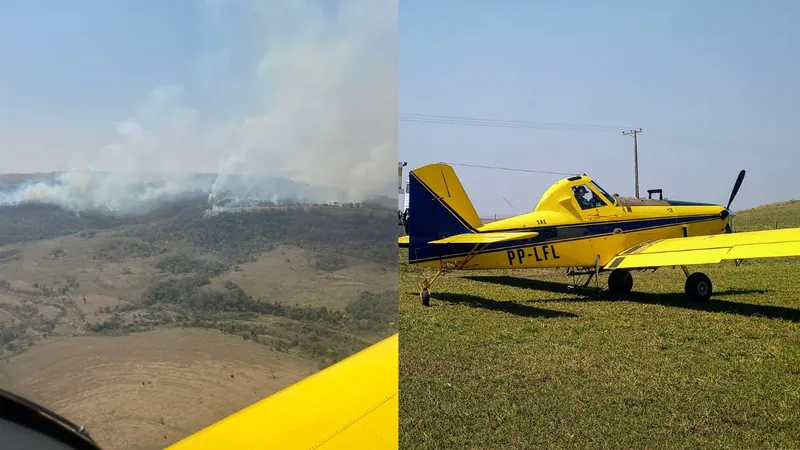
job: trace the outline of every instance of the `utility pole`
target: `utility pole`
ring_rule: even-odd
[[[641,128],[635,129],[625,132],[623,131],[622,135],[632,135],[634,142],[634,152],[635,186],[635,196],[638,200],[639,196],[639,188],[638,165],[638,134],[642,132]]]
[[[398,194],[403,196],[406,192],[403,188],[402,178],[403,174],[403,168],[407,166],[407,162],[398,162]]]

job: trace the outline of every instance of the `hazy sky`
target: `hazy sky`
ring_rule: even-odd
[[[662,188],[668,198],[726,203],[739,169],[745,168],[749,173],[732,208],[742,209],[763,203],[800,198],[800,186],[796,175],[800,160],[800,3],[792,0],[739,1],[575,1],[571,2],[462,0],[457,3],[403,0],[400,7],[400,113],[620,127],[594,131],[522,129],[446,125],[400,121],[400,158],[409,162],[409,168],[440,161],[564,172],[586,172],[608,191],[633,196],[633,138],[620,135],[624,127],[642,127],[639,143],[640,189]],[[543,190],[559,176],[455,167],[467,190],[482,215],[522,213],[533,208]]]
[[[397,0],[139,0],[13,1],[0,1],[0,151],[3,157],[2,172],[94,168],[111,170],[269,172],[307,182],[392,194],[396,184],[397,100]]]

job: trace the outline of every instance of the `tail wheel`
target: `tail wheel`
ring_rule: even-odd
[[[707,275],[697,272],[690,275],[687,279],[685,285],[685,293],[689,299],[695,302],[701,302],[706,301],[712,296],[712,284],[710,279]]]
[[[633,279],[632,275],[628,270],[616,269],[611,272],[608,279],[609,290],[615,293],[622,294],[626,294],[631,292],[633,285]]]
[[[430,300],[430,296],[429,292],[427,288],[423,288],[420,294],[421,302],[423,306],[429,306]]]

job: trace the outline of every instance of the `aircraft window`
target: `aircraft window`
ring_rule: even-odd
[[[586,185],[580,185],[572,188],[573,192],[578,203],[583,210],[606,206],[605,202],[594,194]]]
[[[611,205],[615,205],[617,203],[616,202],[615,198],[606,191],[595,182],[593,180],[591,183],[593,187],[603,195]]]

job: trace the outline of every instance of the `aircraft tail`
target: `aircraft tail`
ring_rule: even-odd
[[[452,167],[446,164],[439,163],[424,166],[411,171],[409,177],[409,260],[415,260],[415,250],[424,247],[428,247],[430,242],[459,234],[473,232],[482,226],[479,216]]]

